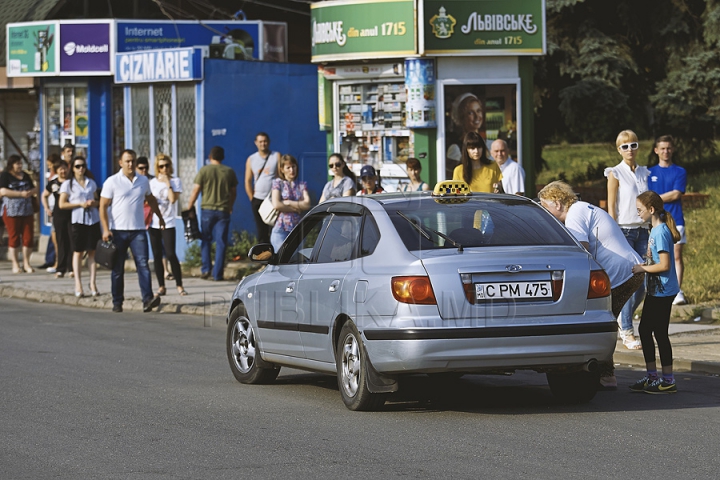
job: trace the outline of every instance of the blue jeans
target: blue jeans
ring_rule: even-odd
[[[223,279],[225,257],[227,246],[227,241],[229,230],[230,214],[222,211],[201,209],[201,273],[206,274],[212,269],[212,275],[214,279],[218,281]],[[211,245],[214,240],[216,245],[215,256],[215,263],[213,268],[211,257]]]
[[[129,247],[136,265],[142,299],[144,303],[150,301],[153,297],[151,278],[148,262],[148,249],[147,234],[145,230],[112,230],[112,240],[118,251],[116,256],[111,275],[111,288],[114,306],[122,306],[124,299],[124,268],[127,257],[127,251]]]
[[[649,234],[649,230],[645,228],[620,228],[629,244],[644,260],[647,255]],[[635,311],[644,298],[646,288],[644,282],[623,307],[620,314],[621,322],[621,330],[633,330],[633,316]]]
[[[277,252],[279,251],[280,247],[289,234],[291,232],[285,230],[281,228],[273,227],[270,238],[270,242],[274,248],[274,251]]]

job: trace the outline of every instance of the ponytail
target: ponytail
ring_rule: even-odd
[[[681,235],[677,229],[676,222],[670,213],[665,210],[663,200],[656,192],[648,190],[639,195],[637,198],[646,208],[653,208],[656,213],[657,213],[660,220],[667,225],[674,241],[676,243],[681,239]]]

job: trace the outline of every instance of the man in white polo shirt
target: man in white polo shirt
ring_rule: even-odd
[[[119,159],[120,171],[106,179],[103,185],[100,201],[100,217],[104,242],[112,240],[118,251],[113,265],[111,277],[111,286],[113,301],[113,312],[121,312],[124,299],[124,267],[129,247],[134,258],[138,274],[143,303],[143,312],[149,312],[160,304],[160,297],[153,294],[150,271],[148,265],[148,246],[144,220],[143,206],[145,201],[160,220],[160,228],[164,229],[165,225],[155,197],[151,193],[147,177],[136,174],[136,166],[137,154],[132,150],[124,150]]]
[[[500,168],[503,176],[502,181],[503,191],[509,194],[524,195],[525,191],[525,172],[521,165],[509,157],[509,149],[507,143],[501,139],[496,139],[491,146],[491,155]]]

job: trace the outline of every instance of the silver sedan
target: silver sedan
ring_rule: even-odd
[[[337,375],[341,399],[350,410],[380,409],[389,394],[397,390],[399,376],[421,374],[457,377],[465,374],[508,373],[523,369],[546,373],[552,393],[563,402],[587,402],[594,397],[598,382],[598,362],[610,361],[616,342],[617,323],[611,313],[610,283],[604,271],[559,222],[535,202],[517,196],[458,193],[452,189],[437,188],[435,193],[388,194],[332,199],[312,209],[287,238],[277,253],[270,244],[255,245],[248,254],[255,261],[267,264],[264,269],[243,279],[235,290],[228,316],[227,352],[231,369],[238,381],[250,384],[272,382],[284,366]]]

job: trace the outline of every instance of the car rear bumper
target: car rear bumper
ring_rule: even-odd
[[[363,333],[365,346],[370,360],[378,372],[389,374],[455,371],[475,372],[526,369],[548,370],[581,366],[591,360],[610,361],[617,341],[617,323],[613,321],[592,323],[514,327],[470,328],[365,329]]]

